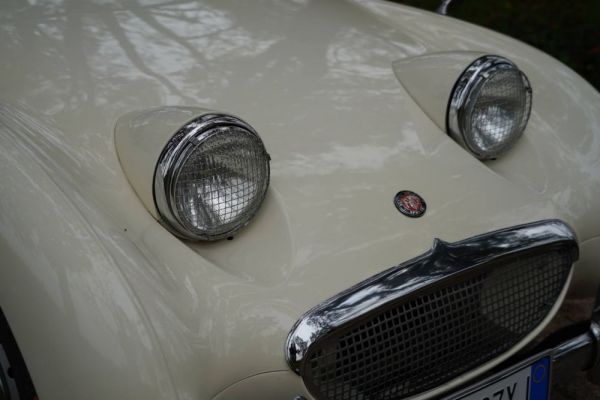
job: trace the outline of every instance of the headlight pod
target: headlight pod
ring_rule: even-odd
[[[487,55],[476,59],[462,74],[455,85],[450,100],[447,119],[449,134],[460,144],[482,160],[495,158],[511,148],[521,136],[527,124],[531,110],[532,92],[528,79],[512,62],[503,57]]]
[[[159,157],[154,176],[154,199],[160,216],[166,226],[179,236],[190,239],[201,240],[215,240],[230,236],[248,223],[258,210],[266,194],[270,176],[269,157],[261,139],[254,129],[236,117],[220,114],[207,114],[194,119],[179,130],[169,141]]]

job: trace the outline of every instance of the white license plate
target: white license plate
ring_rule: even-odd
[[[545,357],[532,362],[521,368],[512,369],[501,373],[487,380],[450,397],[447,399],[460,400],[549,400],[550,380],[550,357]]]

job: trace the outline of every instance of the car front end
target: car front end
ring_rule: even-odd
[[[378,0],[357,1],[160,2],[11,2],[1,5],[2,49],[7,61],[1,81],[0,128],[0,208],[0,303],[41,399],[216,399],[265,398],[346,399],[464,398],[513,376],[520,386],[534,377],[519,371],[568,361],[585,370],[596,364],[598,331],[594,315],[581,330],[564,334],[543,348],[532,347],[568,295],[591,296],[600,284],[600,94],[579,76],[551,57],[516,40],[454,19]],[[486,103],[513,110],[494,144],[473,138],[470,115],[479,115],[479,133],[491,120]],[[496,70],[510,78],[510,90],[486,92]],[[473,100],[479,92],[488,97],[483,103]]]

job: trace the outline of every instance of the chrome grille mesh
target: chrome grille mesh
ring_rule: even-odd
[[[309,389],[318,399],[373,400],[401,399],[432,389],[502,354],[514,346],[541,323],[557,300],[565,284],[573,261],[567,251],[552,250],[544,253],[522,255],[477,268],[443,281],[428,289],[406,299],[386,304],[358,321],[334,331],[314,344],[308,353],[302,374]]]

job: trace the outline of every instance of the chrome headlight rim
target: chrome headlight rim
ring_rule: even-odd
[[[175,187],[177,182],[178,174],[189,156],[195,149],[199,143],[203,142],[229,128],[239,128],[258,139],[267,162],[266,167],[266,175],[263,186],[258,194],[261,204],[264,200],[270,181],[270,157],[258,133],[247,123],[236,116],[220,113],[210,113],[199,116],[188,122],[174,134],[164,147],[157,162],[154,174],[153,189],[153,195],[156,208],[161,223],[172,233],[181,238],[197,241],[213,241],[231,237],[244,227],[250,223],[260,208],[260,204],[252,213],[247,213],[243,222],[236,225],[232,228],[217,234],[208,234],[188,229],[176,211]]]
[[[481,160],[487,160],[494,159],[508,151],[521,137],[530,117],[532,105],[532,87],[526,75],[511,61],[504,57],[496,55],[485,55],[478,58],[469,65],[461,75],[453,87],[448,106],[447,121],[448,134],[459,144]],[[471,144],[467,136],[467,121],[473,107],[476,102],[479,91],[492,76],[502,70],[513,70],[519,73],[527,99],[523,125],[515,139],[508,145],[503,147],[498,151],[491,153],[482,152]]]

